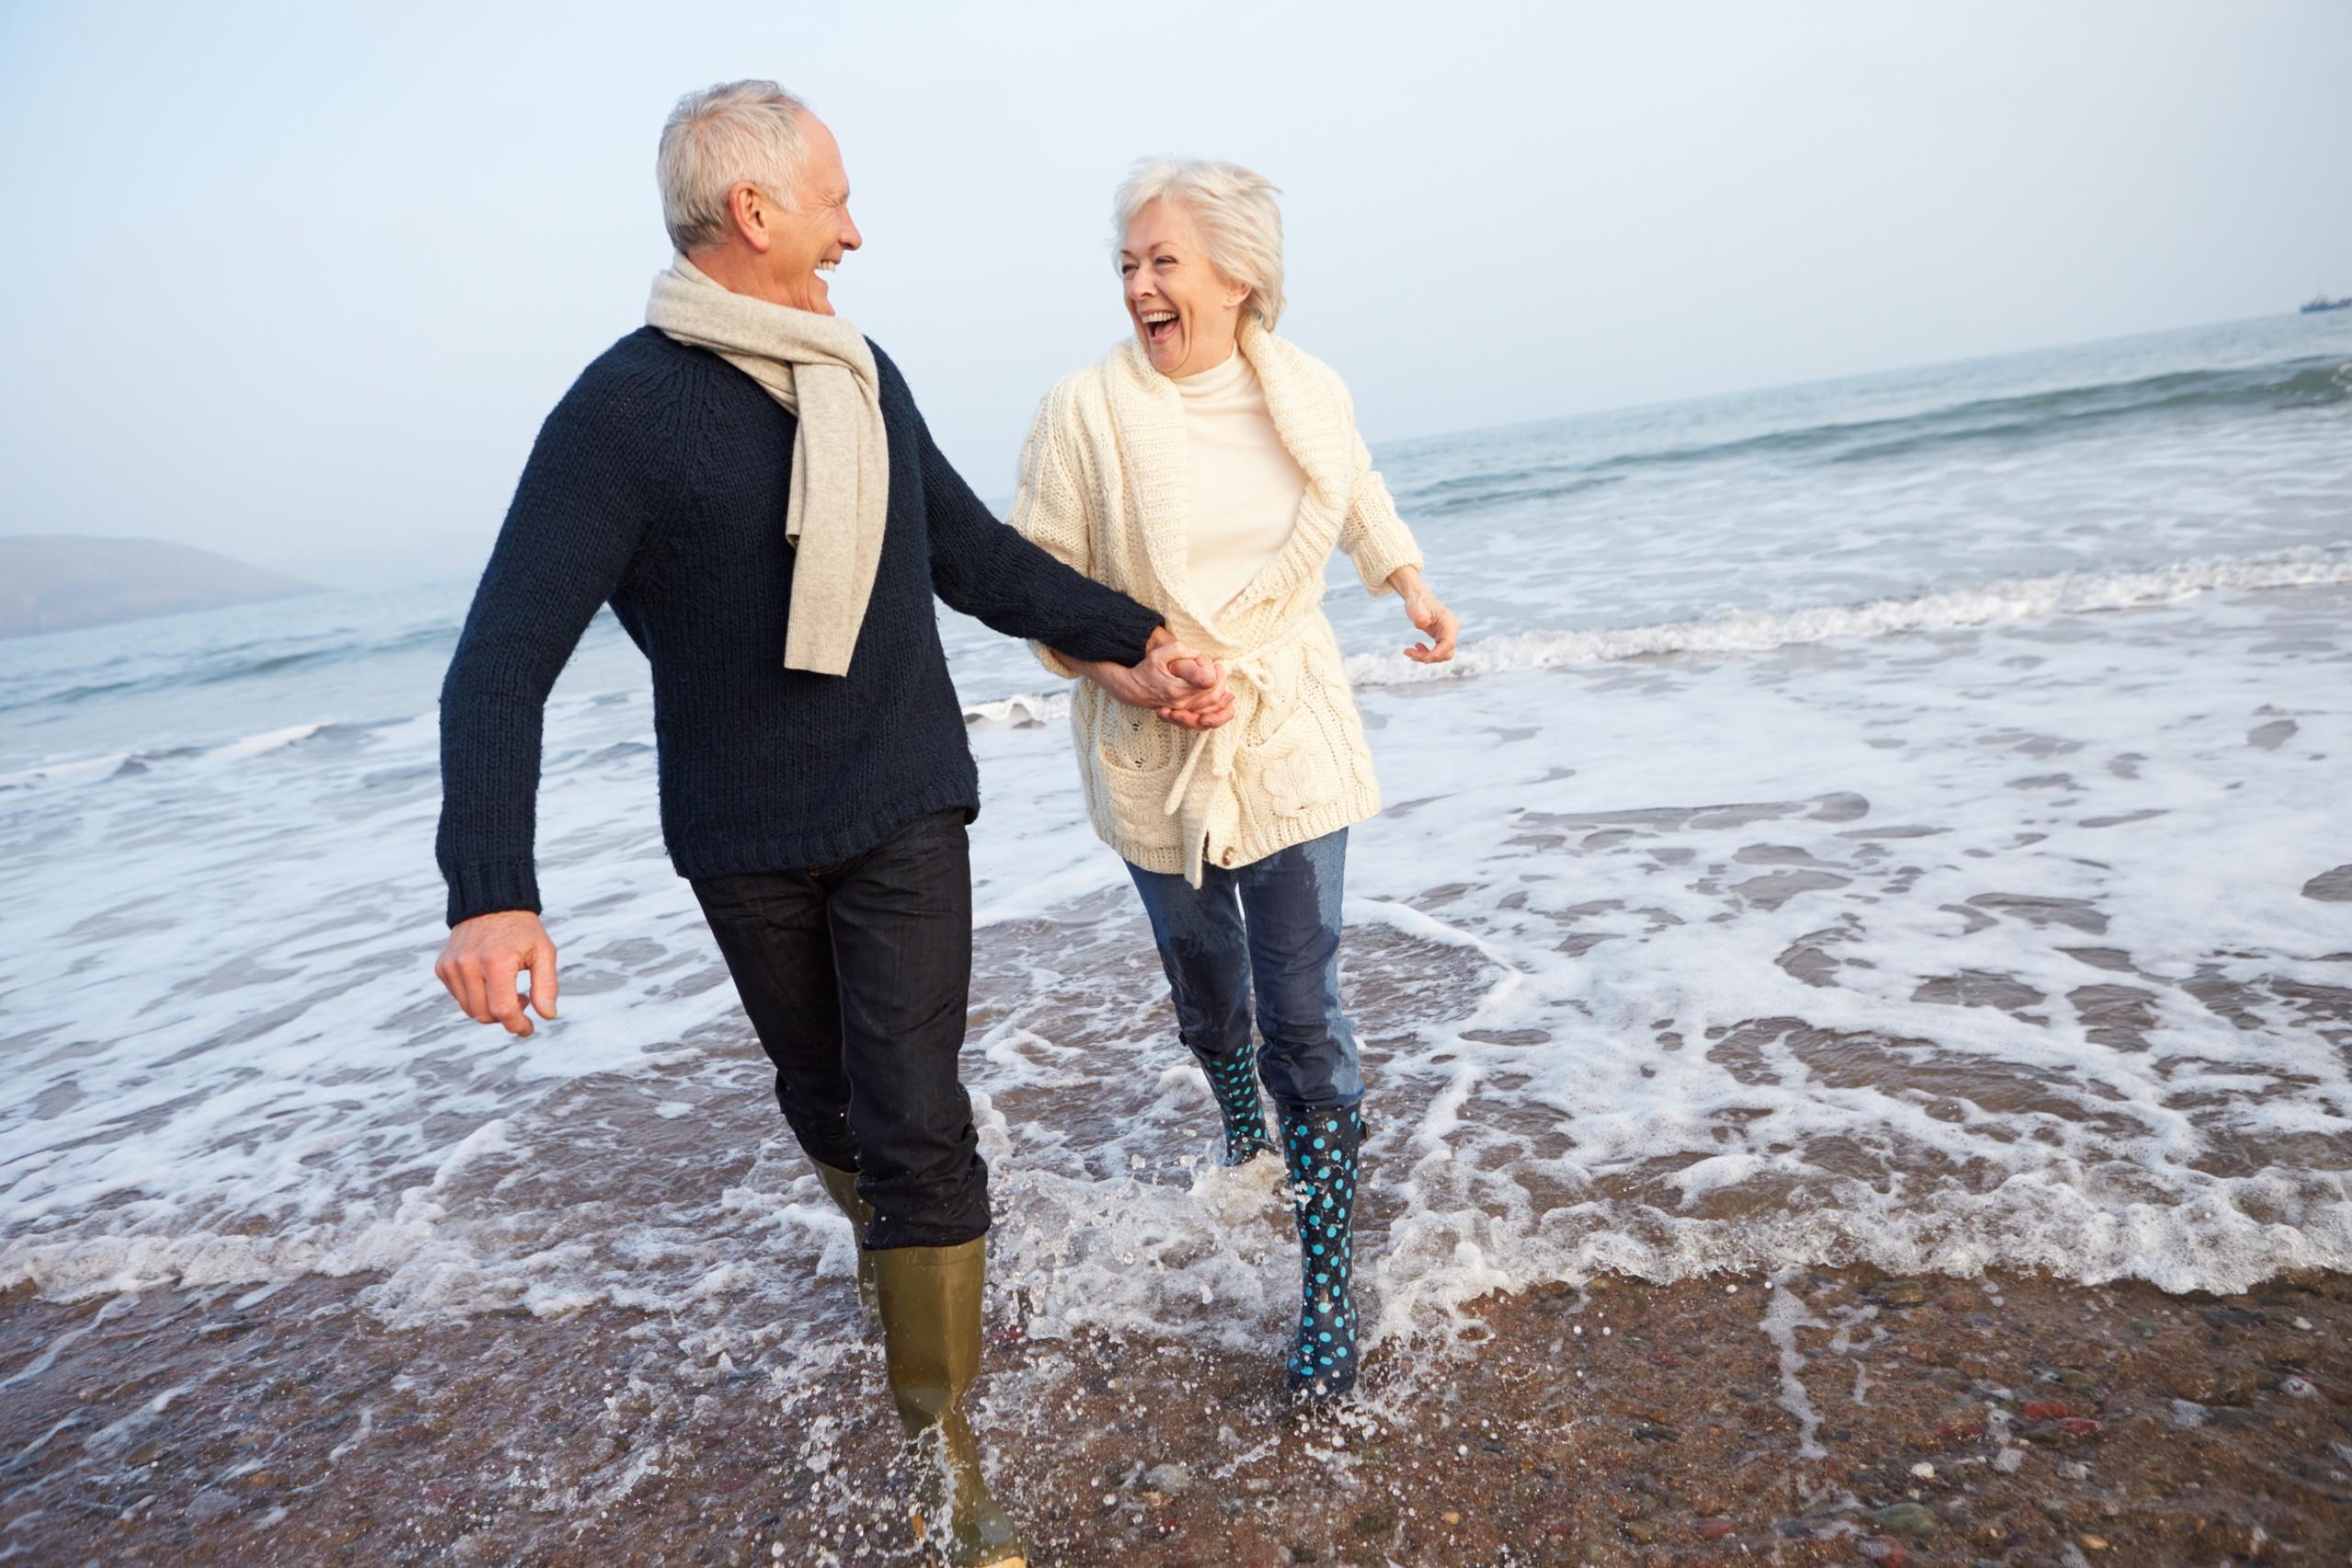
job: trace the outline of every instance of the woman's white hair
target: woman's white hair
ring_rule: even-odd
[[[729,195],[736,185],[748,181],[786,211],[796,211],[808,151],[797,120],[807,105],[769,80],[745,80],[715,85],[682,97],[665,122],[659,145],[657,171],[665,226],[675,248],[682,254],[718,243],[727,234]]]
[[[1283,228],[1276,186],[1261,175],[1241,165],[1223,161],[1159,157],[1137,161],[1114,197],[1115,230],[1113,243],[1115,255],[1135,216],[1156,200],[1184,207],[1198,226],[1209,262],[1227,278],[1250,289],[1241,308],[1272,331],[1283,309]]]

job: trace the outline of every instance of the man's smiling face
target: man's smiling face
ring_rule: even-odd
[[[828,279],[845,254],[862,247],[863,238],[849,211],[850,185],[838,143],[822,121],[805,111],[797,118],[807,153],[799,190],[795,193],[797,209],[789,212],[762,201],[760,219],[770,242],[763,266],[776,302],[821,314],[833,314]]]

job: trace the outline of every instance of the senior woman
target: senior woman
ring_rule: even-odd
[[[1424,640],[1404,650],[1423,663],[1451,659],[1458,626],[1421,579],[1422,559],[1355,429],[1351,397],[1336,373],[1272,333],[1283,306],[1282,228],[1275,186],[1233,164],[1150,159],[1137,165],[1116,197],[1117,258],[1131,333],[1102,363],[1067,377],[1045,399],[1024,449],[1012,525],[1048,552],[1161,614],[1175,635],[1224,663],[1228,683],[1175,708],[1155,708],[1124,670],[1037,649],[1049,670],[1081,680],[1071,710],[1080,769],[1094,829],[1128,863],[1163,961],[1182,1040],[1202,1066],[1222,1118],[1226,1164],[1237,1165],[1270,1148],[1259,1083],[1273,1101],[1301,1240],[1303,1311],[1285,1380],[1293,1393],[1318,1401],[1351,1388],[1358,1361],[1351,1228],[1363,1124],[1356,1038],[1338,992],[1346,829],[1378,812],[1378,784],[1331,627],[1319,608],[1329,556],[1344,548],[1371,593],[1396,592]],[[1262,1052],[1252,1051],[1252,991]]]

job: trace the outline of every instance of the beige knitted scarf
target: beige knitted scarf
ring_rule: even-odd
[[[781,306],[729,291],[680,256],[654,280],[645,320],[675,341],[709,350],[751,378],[797,417],[785,529],[796,553],[784,662],[786,668],[846,675],[876,578],[885,529],[889,487],[887,434],[878,400],[878,376],[870,345],[853,325],[837,318]]]

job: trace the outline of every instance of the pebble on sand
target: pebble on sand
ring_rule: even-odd
[[[1914,1502],[1899,1502],[1876,1510],[1866,1516],[1871,1525],[1888,1534],[1915,1538],[1935,1532],[1939,1523],[1931,1510],[1924,1505]]]

